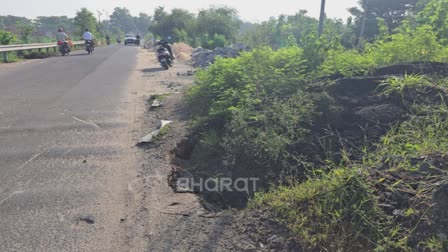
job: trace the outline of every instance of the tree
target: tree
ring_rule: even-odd
[[[239,31],[241,23],[242,23],[240,19],[236,10],[231,8],[225,7],[215,8],[217,7],[212,7],[208,9],[200,11],[198,15],[197,22],[198,31],[203,34],[207,34],[209,37],[213,37],[216,34],[224,36],[227,41],[234,42]]]
[[[36,27],[36,33],[38,36],[47,37],[53,37],[58,28],[65,28],[63,29],[69,32],[73,32],[74,30],[74,20],[71,18],[66,17],[68,16],[52,16],[48,17],[42,16],[38,16],[35,20],[34,22]]]
[[[7,16],[0,16],[0,24],[2,24],[2,28],[6,30],[10,31],[14,33],[18,30],[17,29],[16,25],[19,24],[23,24],[32,25],[32,20],[30,20],[24,17],[21,17],[9,15]]]
[[[359,0],[359,7],[350,8],[349,11],[355,18],[353,27],[357,35],[358,33],[358,41],[364,39],[368,41],[372,41],[379,34],[378,18],[384,19],[390,34],[394,31],[410,13],[414,13],[416,11],[419,0],[393,0],[395,1],[387,0]]]
[[[148,15],[144,13],[140,13],[138,17],[134,17],[134,22],[138,33],[143,34],[147,33],[149,29],[151,22],[151,17]]]
[[[85,29],[89,29],[90,33],[96,34],[97,32],[97,21],[93,13],[86,9],[87,8],[82,8],[81,10],[77,12],[75,17],[74,20],[75,31],[75,35],[80,36],[84,33]]]
[[[323,32],[325,16],[325,0],[321,0],[321,8],[319,21],[319,25],[318,32],[319,36],[321,36]]]
[[[295,37],[296,42],[301,43],[304,38],[309,34],[316,32],[316,28],[318,25],[318,20],[314,18],[307,16],[307,10],[301,10],[294,15],[280,15],[277,19],[273,18],[258,25],[254,29],[250,30],[243,35],[244,41],[248,44],[254,47],[261,46],[269,46],[273,48],[280,48],[292,43],[292,37]],[[330,28],[335,27],[332,20],[326,20],[327,24]]]
[[[240,26],[239,33],[242,34],[243,34],[248,31],[254,29],[257,25],[257,24],[249,22],[243,22]]]
[[[155,10],[153,20],[150,27],[150,31],[155,35],[162,38],[167,39],[170,37],[177,41],[183,41],[188,43],[192,43],[195,37],[196,33],[195,29],[196,27],[196,19],[194,15],[186,10],[180,9],[173,9],[169,14],[165,11],[163,7],[160,7]]]
[[[438,39],[442,41],[443,44],[448,44],[448,0],[432,0],[426,4],[425,8],[418,14],[418,21],[421,26],[425,24],[430,25],[437,34]]]
[[[3,45],[7,45],[14,41],[15,39],[15,35],[10,32],[2,30],[0,30],[0,44]]]
[[[117,27],[117,29],[125,33],[128,33],[137,32],[137,28],[134,19],[127,8],[122,8],[116,7],[110,17],[110,21],[112,25],[113,26]]]
[[[16,26],[17,31],[20,36],[21,41],[26,44],[30,42],[30,37],[34,31],[35,29],[34,25],[22,23],[17,23]]]

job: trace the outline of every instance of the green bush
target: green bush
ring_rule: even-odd
[[[217,59],[207,70],[199,71],[197,75],[195,85],[188,91],[189,102],[192,107],[194,115],[202,117],[222,117],[228,122],[232,111],[245,107],[250,104],[262,104],[266,105],[272,102],[274,98],[281,99],[286,98],[292,94],[296,93],[304,84],[304,70],[305,66],[302,57],[302,49],[295,47],[286,48],[276,51],[266,47],[249,52],[243,53],[240,57],[236,58]]]
[[[203,137],[207,136],[207,131],[221,132],[219,144],[223,151],[222,157],[234,165],[239,165],[248,160],[255,160],[251,168],[262,167],[276,169],[280,172],[284,166],[285,161],[289,155],[287,149],[289,145],[296,144],[299,139],[303,139],[307,131],[306,127],[311,121],[314,114],[314,102],[312,96],[301,91],[306,88],[305,75],[306,62],[302,59],[303,53],[302,49],[293,46],[275,51],[267,47],[244,53],[240,57],[233,59],[219,59],[206,70],[200,71],[196,77],[196,83],[188,92],[189,103],[196,119],[201,124],[208,123],[208,130],[202,133]]]
[[[378,41],[368,47],[366,55],[372,55],[374,62],[378,65],[382,65],[407,62],[426,61],[440,61],[445,57],[444,53],[446,52],[441,44],[437,40],[437,35],[430,26],[424,25],[415,29],[411,29],[405,26],[400,32],[391,36],[389,41]]]
[[[0,30],[0,44],[3,45],[7,45],[15,41],[15,36],[10,32],[2,30]]]
[[[444,48],[437,39],[437,35],[430,26],[425,25],[412,29],[404,25],[399,32],[390,36],[384,36],[382,40],[378,40],[372,44],[367,44],[365,51],[360,53],[354,50],[346,50],[342,49],[334,50],[330,50],[327,55],[321,66],[318,66],[316,76],[327,76],[337,74],[347,77],[355,75],[363,75],[367,74],[377,66],[401,63],[406,63],[422,61],[427,61],[444,62],[448,60],[448,48]]]
[[[355,75],[364,75],[369,73],[377,65],[372,57],[368,55],[363,55],[354,50],[342,51],[337,51],[333,50],[328,53],[328,55],[326,59],[318,71],[318,76],[328,76],[334,74],[340,74],[347,77]]]
[[[207,48],[213,49],[219,47],[224,47],[228,45],[229,44],[226,39],[224,35],[218,34],[215,33],[212,38],[207,41]]]

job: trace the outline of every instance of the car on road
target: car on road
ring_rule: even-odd
[[[133,44],[134,44],[134,45],[138,43],[136,36],[133,34],[126,34],[125,37],[124,41],[124,45]]]

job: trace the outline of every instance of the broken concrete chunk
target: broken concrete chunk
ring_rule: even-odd
[[[162,106],[162,102],[160,100],[156,99],[155,99],[151,105],[150,107],[153,108],[161,107]]]
[[[172,121],[162,120],[161,121],[160,131],[162,129],[169,124],[173,122]]]
[[[159,135],[161,130],[166,126],[171,123],[173,122],[171,121],[165,120],[161,120],[161,124],[159,128],[159,129],[156,130],[141,138],[138,142],[139,144],[144,143],[148,143],[152,142],[155,137]]]
[[[158,134],[159,136],[160,130],[156,130],[143,137],[138,141],[139,144],[144,143],[148,143],[152,142],[153,138],[157,136]]]

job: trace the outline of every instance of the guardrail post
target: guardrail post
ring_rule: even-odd
[[[3,52],[3,60],[6,64],[8,61],[8,52]]]

